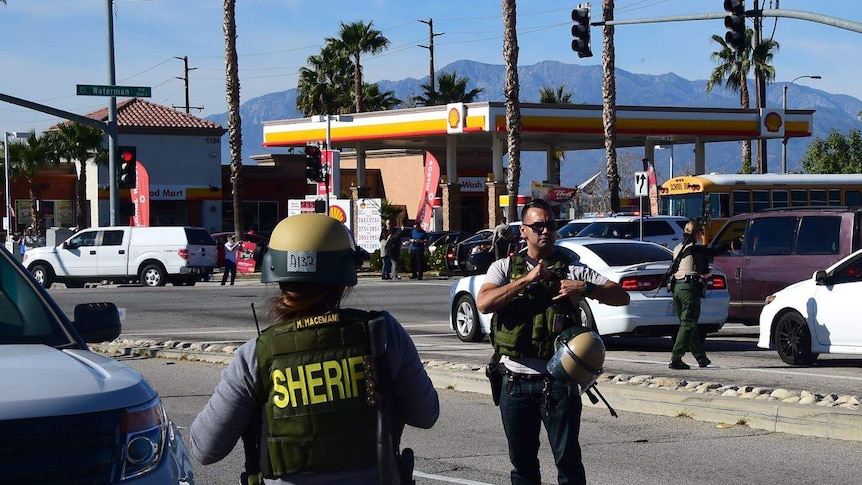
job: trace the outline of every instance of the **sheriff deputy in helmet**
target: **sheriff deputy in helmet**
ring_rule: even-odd
[[[527,243],[526,251],[494,262],[489,269],[477,298],[478,309],[485,313],[494,312],[491,339],[502,370],[505,374],[499,402],[503,425],[508,441],[509,455],[513,468],[511,475],[511,484],[541,484],[541,478],[538,458],[540,423],[544,424],[555,459],[560,483],[586,483],[578,439],[582,406],[580,393],[594,382],[581,381],[583,388],[579,390],[575,375],[554,371],[552,359],[559,347],[556,340],[565,334],[573,345],[577,340],[573,327],[581,326],[577,304],[580,299],[588,297],[609,305],[619,306],[629,304],[629,295],[620,286],[584,265],[570,260],[568,256],[555,248],[556,224],[551,207],[544,200],[536,199],[525,205],[521,214],[521,236]],[[600,348],[600,359],[593,359],[593,351],[598,345],[585,345],[587,355],[581,355],[574,359],[584,369],[593,368],[586,374],[596,376],[604,358],[604,347]],[[600,340],[593,332],[583,333],[587,340]],[[571,356],[560,355],[567,362]]]
[[[412,456],[399,456],[398,444],[404,424],[427,429],[434,425],[439,415],[439,400],[409,335],[391,314],[339,308],[346,290],[357,283],[351,239],[344,225],[323,214],[298,214],[281,221],[274,229],[263,263],[262,282],[279,284],[280,293],[271,300],[274,324],[238,349],[203,411],[197,416],[190,430],[192,455],[203,465],[214,463],[228,455],[242,436],[246,453],[246,479],[248,483],[285,484],[322,483],[359,484],[382,483],[410,483],[412,471]]]

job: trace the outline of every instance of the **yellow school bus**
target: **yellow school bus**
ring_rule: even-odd
[[[704,222],[707,242],[721,228],[727,218],[740,213],[748,213],[770,208],[821,206],[862,206],[862,174],[707,174],[703,175],[675,177],[663,183],[660,188],[660,214],[697,218]]]

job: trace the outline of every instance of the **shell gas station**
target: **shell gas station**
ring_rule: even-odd
[[[439,162],[439,184],[427,191],[429,199],[437,199],[435,230],[473,230],[496,225],[501,219],[506,201],[504,159],[507,149],[506,108],[503,102],[478,102],[331,116],[321,116],[264,122],[262,146],[274,148],[294,148],[325,141],[331,149],[340,151],[339,166],[335,167],[332,193],[349,192],[354,202],[363,197],[384,197],[393,203],[406,206],[408,216],[414,215],[422,204],[430,155]],[[813,130],[813,110],[698,108],[686,107],[617,106],[616,115],[616,148],[643,148],[643,157],[653,160],[656,145],[693,144],[696,174],[705,173],[707,143],[787,137],[810,137]],[[546,154],[546,174],[552,173],[553,155],[559,151],[604,149],[604,135],[601,105],[521,104],[521,152],[542,152]]]

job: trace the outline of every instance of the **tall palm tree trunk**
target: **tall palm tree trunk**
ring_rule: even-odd
[[[503,49],[505,68],[505,86],[504,90],[506,107],[506,119],[509,162],[507,182],[508,203],[507,212],[507,220],[512,221],[518,220],[517,207],[517,201],[520,181],[521,121],[519,98],[518,57],[518,48],[516,28],[516,0],[502,0],[504,31]]]
[[[750,140],[743,140],[741,149],[742,151],[742,163],[740,173],[747,174],[753,173],[752,162],[752,141]],[[740,99],[742,107],[747,108],[750,106],[749,89],[748,91],[747,80],[744,80],[740,87]]]
[[[80,174],[76,182],[76,190],[75,219],[76,229],[80,230],[89,227],[89,213],[87,205],[86,190],[87,177],[86,172],[86,161],[80,162]]]
[[[606,154],[606,169],[610,199],[610,207],[613,212],[619,212],[621,207],[620,203],[619,186],[620,179],[617,166],[616,140],[615,69],[615,56],[613,39],[614,26],[605,24],[603,28],[603,50],[602,54],[603,76],[602,94],[603,98],[603,125]],[[613,20],[614,0],[603,0],[603,20],[607,22]]]
[[[41,195],[39,187],[35,180],[29,180],[29,194],[31,201],[31,227],[36,236],[41,237],[45,237],[45,224],[43,212],[41,206]]]
[[[362,98],[362,80],[360,60],[360,54],[357,52],[354,56],[355,67],[354,70],[354,81],[355,103],[355,112],[357,113],[361,112]]]
[[[233,206],[234,232],[239,236],[243,229],[243,222],[241,190],[242,181],[241,177],[242,161],[241,155],[242,141],[240,109],[240,87],[238,69],[238,58],[236,46],[236,23],[235,8],[236,0],[224,0],[224,21],[223,28],[225,39],[226,85],[228,109],[228,121],[231,174],[231,185]]]

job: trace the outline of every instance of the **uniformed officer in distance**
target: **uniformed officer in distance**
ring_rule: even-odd
[[[712,364],[702,347],[702,341],[697,325],[701,311],[701,297],[706,286],[710,272],[706,258],[705,248],[699,244],[703,235],[703,228],[699,221],[693,219],[686,223],[682,242],[674,248],[674,259],[678,261],[678,268],[673,277],[675,281],[672,287],[674,307],[680,321],[680,325],[672,351],[671,360],[668,367],[672,369],[685,370],[691,368],[682,359],[688,349],[702,368]]]
[[[346,290],[357,283],[351,240],[344,225],[322,214],[300,214],[281,221],[274,230],[263,263],[262,282],[278,283],[280,291],[271,304],[276,323],[238,349],[203,411],[197,416],[190,430],[192,455],[204,465],[214,463],[228,455],[242,436],[246,452],[246,472],[248,483],[285,484],[330,483],[349,484],[404,483],[410,480],[412,456],[398,456],[398,445],[404,424],[427,429],[434,425],[439,415],[439,399],[406,330],[388,313],[339,308]],[[378,437],[378,421],[382,430]]]
[[[537,199],[526,204],[522,211],[521,237],[527,242],[527,250],[492,263],[477,297],[478,310],[485,313],[495,312],[492,322],[492,343],[505,373],[499,403],[503,426],[508,440],[512,484],[541,484],[538,455],[540,426],[544,424],[557,467],[559,484],[583,484],[586,480],[578,439],[582,403],[578,385],[568,377],[560,378],[549,371],[548,364],[557,349],[555,343],[560,334],[571,335],[571,328],[581,324],[576,303],[586,296],[609,305],[621,306],[629,303],[629,295],[619,285],[586,266],[572,260],[563,252],[555,248],[556,224],[552,210],[547,202]]]

